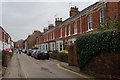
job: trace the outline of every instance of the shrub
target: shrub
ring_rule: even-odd
[[[62,53],[64,52],[60,52],[56,50],[54,51],[52,51],[51,58],[59,60],[65,62],[67,62],[68,58],[68,54]]]
[[[68,51],[67,50],[63,50],[58,52],[61,53],[68,54]]]
[[[58,60],[62,61],[66,61],[68,59],[68,55],[64,53],[58,53],[57,58],[58,56]]]
[[[99,31],[103,31],[109,29],[120,29],[120,16],[118,19],[110,20],[106,21],[105,23],[101,23],[99,27],[96,29]]]
[[[99,32],[95,32],[84,34],[78,37],[77,38],[76,42],[76,46],[78,58],[78,62],[81,69],[86,66],[84,65],[87,64],[90,60],[96,56],[101,52],[106,51],[110,52],[114,52],[118,51],[119,48],[120,50],[120,30],[106,30],[108,31]]]
[[[53,50],[55,51],[51,51],[54,53],[58,53],[58,50]]]

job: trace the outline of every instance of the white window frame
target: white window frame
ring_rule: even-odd
[[[93,27],[92,24],[92,14],[91,14],[89,15],[88,16],[88,31],[94,30],[91,28]]]
[[[100,23],[104,23],[104,9],[102,7],[100,10]]]
[[[74,35],[78,34],[77,33],[77,21],[74,21]]]
[[[60,44],[62,44],[61,48],[62,48],[63,51],[63,40],[58,40],[60,41],[56,41],[56,48],[59,52],[60,50]]]

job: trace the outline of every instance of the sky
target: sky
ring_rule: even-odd
[[[27,1],[19,0],[2,0],[2,2],[0,2],[0,24],[10,35],[13,41],[16,41],[22,39],[26,39],[28,35],[33,34],[31,33],[35,30],[38,30],[42,32],[44,27],[47,27],[49,23],[50,24],[54,24],[55,22],[55,18],[62,18],[64,20],[68,18],[69,18],[69,14],[70,8],[71,7],[77,6],[79,8],[79,12],[80,11],[94,3],[98,1],[99,0],[92,0],[94,1],[86,0],[56,0],[58,1],[52,0],[34,0],[34,2],[31,0],[25,0]]]

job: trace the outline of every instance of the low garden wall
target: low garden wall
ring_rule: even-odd
[[[2,52],[2,65],[3,67],[7,67],[10,60],[12,58],[13,52],[3,51]]]
[[[82,72],[83,71],[89,73],[96,74],[94,75],[99,75],[100,77],[107,78],[113,78],[120,79],[119,73],[120,71],[119,66],[120,68],[120,50],[119,52],[120,48],[120,30],[118,29],[109,29],[111,30],[100,31],[92,32],[81,35],[78,38],[77,36],[76,45],[77,53],[79,66]]]
[[[112,78],[110,79],[114,78],[116,80],[120,80],[120,74],[119,76],[120,71],[119,67],[120,69],[120,61],[119,63],[120,59],[120,51],[119,51],[114,53],[108,52],[103,52],[99,54],[99,55],[95,57],[87,64],[86,65],[82,70],[83,71],[87,73],[89,72],[89,74],[92,74],[98,76],[96,77],[106,78],[110,78],[108,79]]]

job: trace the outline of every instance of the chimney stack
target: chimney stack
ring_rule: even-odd
[[[54,26],[53,24],[49,24],[48,28],[49,30],[55,27]]]
[[[62,18],[55,18],[55,26],[61,23],[62,22]]]
[[[48,28],[46,27],[43,29],[44,33],[48,31]]]
[[[77,7],[75,6],[76,7],[71,7],[70,10],[70,17],[76,15],[78,12],[79,14],[79,11]]]

